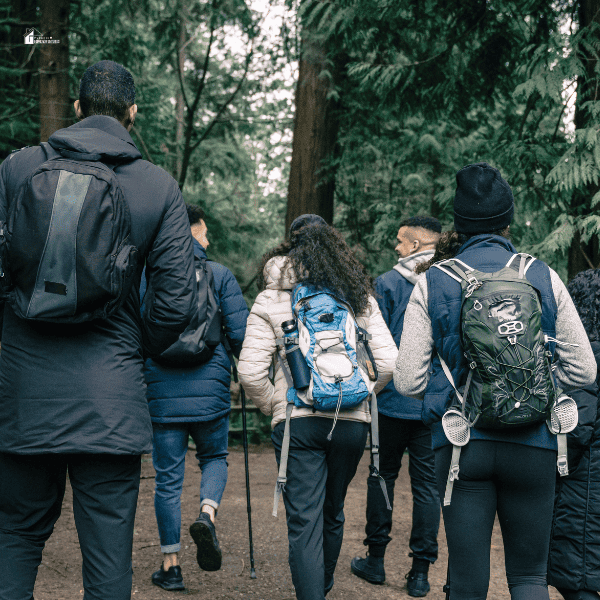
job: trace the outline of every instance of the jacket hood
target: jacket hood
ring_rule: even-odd
[[[434,250],[426,250],[408,256],[404,258],[399,258],[398,262],[393,268],[400,273],[407,280],[415,286],[420,276],[414,272],[415,267],[419,264],[430,260],[434,254]]]
[[[82,160],[91,160],[128,161],[141,158],[141,154],[127,131],[115,118],[106,116],[91,116],[72,126],[57,131],[49,138],[48,142],[56,151],[67,151],[72,159],[80,155]]]
[[[286,290],[293,289],[297,282],[295,274],[291,266],[287,264],[288,260],[288,256],[275,256],[267,262],[264,268],[263,273],[265,280],[267,289],[280,290]]]

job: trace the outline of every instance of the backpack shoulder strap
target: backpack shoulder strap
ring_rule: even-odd
[[[380,464],[379,445],[378,411],[376,394],[372,391],[371,396],[371,402],[370,406],[371,410],[371,456],[372,460],[369,468],[370,472],[369,475],[378,479],[386,502],[387,509],[391,511],[392,509],[388,496],[386,483],[379,471]]]
[[[471,284],[471,279],[469,275],[474,269],[459,259],[453,258],[435,263],[433,266],[437,268],[458,282],[464,281]]]
[[[515,253],[509,260],[505,266],[513,269],[517,271],[519,275],[519,279],[523,279],[527,271],[536,259],[536,258],[526,253]],[[521,259],[518,261],[514,260],[518,257]]]

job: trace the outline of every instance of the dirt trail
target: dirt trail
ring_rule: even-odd
[[[195,547],[187,531],[188,526],[196,518],[199,506],[199,471],[193,452],[188,452],[182,507],[183,532],[182,537],[183,548],[180,557],[186,590],[182,592],[167,592],[152,585],[151,574],[159,567],[161,560],[153,503],[154,472],[150,456],[143,457],[141,488],[135,527],[133,562],[134,570],[133,598],[144,600],[168,600],[190,596],[213,599],[294,600],[295,596],[287,561],[287,539],[283,507],[278,518],[271,517],[276,466],[272,448],[266,447],[251,447],[250,462],[254,545],[257,579],[250,580],[243,452],[235,447],[229,457],[229,479],[217,521],[217,532],[224,554],[223,567],[219,572],[209,573],[199,571],[195,558]],[[410,598],[406,592],[404,575],[410,570],[411,559],[407,556],[412,503],[406,465],[402,469],[397,483],[393,538],[386,555],[386,585],[373,586],[352,575],[349,565],[352,557],[364,553],[363,539],[368,456],[366,452],[350,487],[346,502],[346,525],[343,545],[335,576],[335,585],[327,600],[373,600]],[[72,511],[71,490],[68,486],[63,506],[63,512],[46,547],[35,590],[35,600],[76,600],[82,598],[81,560]],[[492,575],[488,599],[493,600],[510,600],[505,579],[502,543],[496,524],[492,547]],[[444,600],[442,588],[445,579],[447,558],[443,526],[440,532],[440,558],[430,571],[431,592],[426,597],[431,600]],[[551,587],[551,600],[560,600],[561,596]]]

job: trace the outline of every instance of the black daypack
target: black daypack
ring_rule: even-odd
[[[100,161],[101,155],[63,151],[62,155],[47,160],[28,176],[10,206],[6,223],[0,221],[0,287],[17,315],[24,319],[60,323],[76,323],[109,317],[121,306],[130,291],[137,265],[137,248],[130,243],[131,223],[129,208],[113,170]]]
[[[198,297],[198,303],[193,317],[189,325],[176,342],[160,355],[153,359],[158,363],[168,366],[179,367],[194,366],[202,364],[210,360],[216,347],[221,341],[221,311],[216,296],[213,272],[206,259],[194,256]],[[146,302],[153,302],[153,291],[149,286]]]

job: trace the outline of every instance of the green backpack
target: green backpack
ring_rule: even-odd
[[[577,409],[573,400],[561,394],[556,387],[551,368],[552,355],[547,344],[556,339],[544,335],[541,324],[542,309],[538,291],[525,277],[527,270],[536,259],[526,254],[515,254],[500,271],[489,273],[477,271],[456,258],[437,263],[433,265],[461,284],[461,314],[460,325],[461,347],[469,364],[467,379],[462,390],[456,388],[448,366],[439,356],[442,368],[456,392],[457,402],[453,403],[441,421],[447,437],[455,447],[449,477],[445,504],[449,504],[452,480],[458,478],[458,461],[461,446],[469,441],[471,426],[480,429],[504,429],[520,427],[546,421],[553,433],[565,433],[577,424]]]
[[[472,269],[457,259],[434,265],[452,277],[460,279],[462,291],[461,310],[461,345],[470,367],[470,386],[465,391],[465,413],[472,426],[483,429],[499,429],[533,424],[547,419],[556,397],[550,362],[551,356],[546,347],[548,339],[543,333],[541,325],[541,305],[538,292],[525,276],[527,269],[535,259],[526,255],[513,255],[505,268],[493,273],[485,273]],[[513,260],[520,256],[521,261]]]

